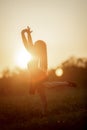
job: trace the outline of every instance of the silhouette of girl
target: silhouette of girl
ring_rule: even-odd
[[[47,81],[47,47],[45,42],[41,40],[36,41],[33,45],[33,43],[31,35],[31,31],[32,32],[28,26],[27,28],[22,30],[21,33],[22,39],[25,47],[29,53],[31,53],[33,58],[31,62],[29,62],[28,66],[30,74],[31,79],[29,80],[31,81],[30,88],[30,94],[35,94],[36,90],[37,91],[41,99],[43,107],[43,114],[46,114],[47,108],[47,101],[45,91],[45,87],[52,88],[52,87],[61,86],[69,86],[74,87],[77,85],[72,82],[65,81],[61,82],[51,82]]]

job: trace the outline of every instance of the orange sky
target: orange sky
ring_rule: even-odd
[[[47,44],[48,54],[48,64],[49,68],[55,67],[64,60],[65,60],[71,56],[82,57],[87,57],[87,1],[85,0],[0,0],[0,70],[7,67],[13,68],[16,64],[15,59],[16,54],[23,48],[23,46],[20,33],[22,29],[28,25],[30,26],[33,31],[32,36],[34,42],[40,39],[44,40]]]

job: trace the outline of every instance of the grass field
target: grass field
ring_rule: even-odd
[[[33,96],[34,95],[29,95],[28,90],[29,92],[28,87],[20,86],[18,91],[16,88],[14,88],[15,92],[17,91],[17,93],[12,92],[8,93],[4,95],[2,94],[0,97],[0,130],[27,130],[38,129],[45,130],[56,129],[60,130],[61,129],[77,130],[82,130],[87,129],[86,125],[87,115],[87,110],[86,97],[87,89],[82,87],[73,88],[67,87],[60,87],[53,89],[46,89],[46,93],[48,104],[48,112],[46,116],[42,116],[41,113],[42,108],[39,96],[37,94]]]

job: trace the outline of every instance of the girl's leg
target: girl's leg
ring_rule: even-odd
[[[38,93],[40,97],[42,104],[42,111],[43,115],[46,115],[47,113],[47,100],[46,96],[45,89],[44,85],[40,85],[42,86],[38,87]]]
[[[48,81],[44,83],[44,86],[48,88],[54,88],[60,86],[65,86],[76,87],[77,86],[75,82],[67,81],[60,81],[62,82],[58,81],[54,81],[50,82]]]

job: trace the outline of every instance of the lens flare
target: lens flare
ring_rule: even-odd
[[[61,76],[63,75],[63,69],[62,68],[58,68],[55,73],[56,73],[56,75],[60,77]]]

